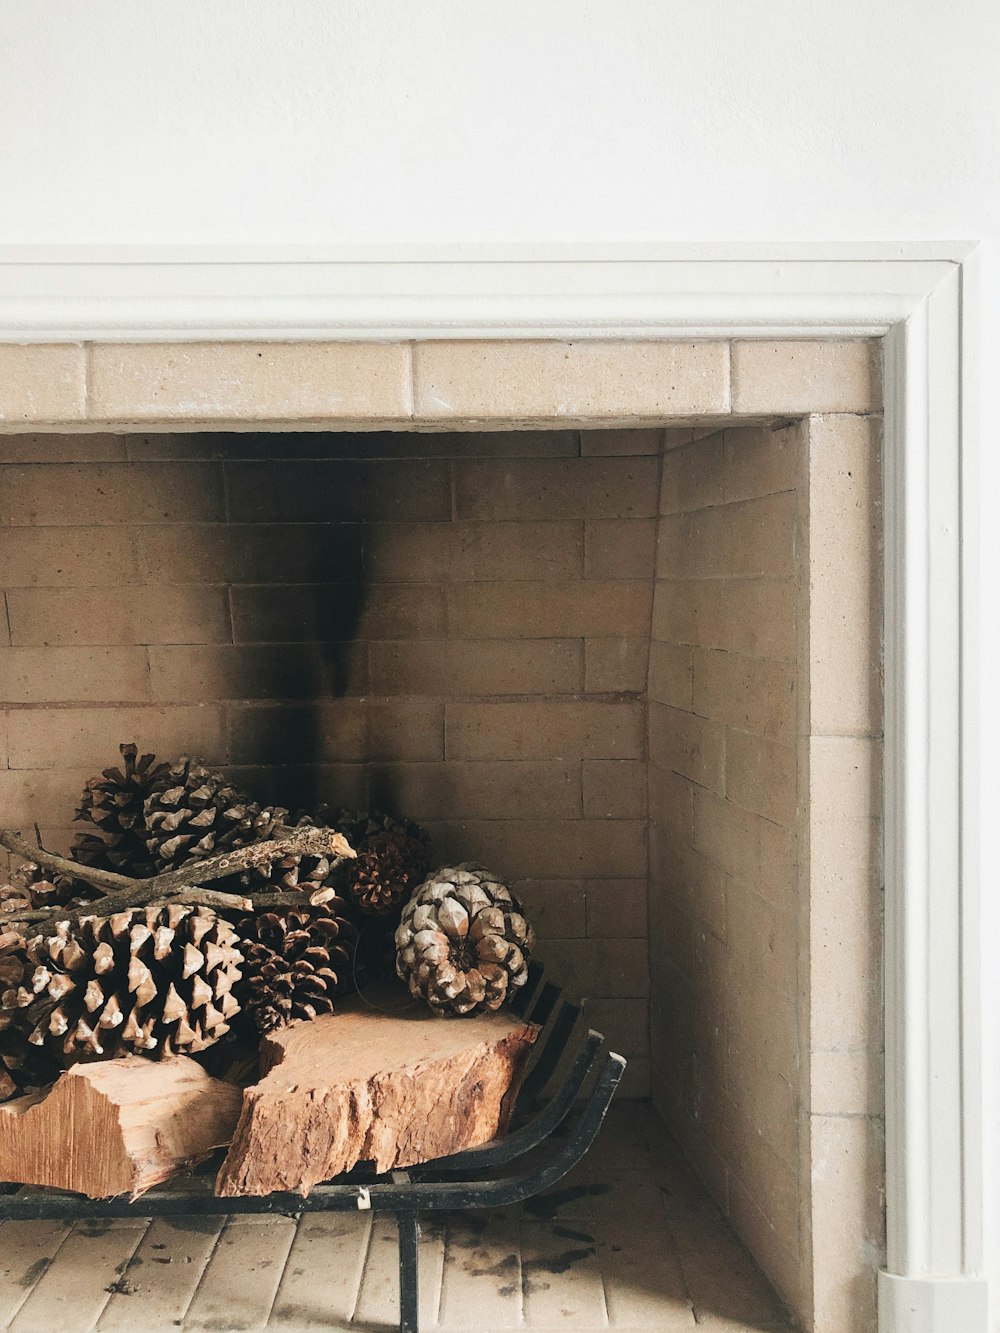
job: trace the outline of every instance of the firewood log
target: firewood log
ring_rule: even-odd
[[[223,1196],[289,1191],[307,1194],[312,1186],[370,1160],[379,1172],[410,1166],[485,1143],[506,1129],[536,1028],[504,1011],[460,1019],[437,1018],[420,1004],[407,1004],[402,989],[388,985],[343,1003],[336,1013],[293,1023],[264,1038],[261,1047],[261,1081],[243,1091],[243,1110],[215,1188]]]
[[[209,1155],[214,1148],[228,1144],[240,1113],[241,1089],[212,1078],[194,1061],[181,1055],[154,1062],[138,1055],[76,1066],[62,1074],[50,1091],[26,1096],[0,1105],[0,1180],[72,1190],[96,1199],[127,1193],[134,1198]]]

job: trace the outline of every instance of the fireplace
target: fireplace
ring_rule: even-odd
[[[9,635],[7,823],[39,821],[46,844],[66,846],[66,815],[96,760],[133,735],[149,749],[198,751],[267,800],[389,806],[429,826],[440,861],[474,857],[504,869],[531,910],[549,965],[630,1061],[626,1092],[653,1104],[796,1317],[819,1330],[870,1326],[883,1239],[880,833],[879,345],[858,342],[736,345],[731,363],[724,344],[538,345],[541,363],[525,374],[523,345],[428,344],[414,366],[420,431],[394,420],[398,372],[391,347],[369,346],[352,366],[337,345],[94,349],[87,380],[88,412],[114,429],[11,435],[4,444],[4,537]],[[324,430],[318,388],[334,373],[347,421]],[[67,415],[74,374],[52,351],[53,416]],[[548,402],[574,397],[571,429]]]

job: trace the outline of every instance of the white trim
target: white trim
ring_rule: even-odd
[[[446,252],[5,251],[0,253],[0,341],[292,339],[827,337],[886,335],[886,925],[887,1167],[888,1273],[881,1283],[883,1333],[984,1333],[982,1227],[981,988],[971,945],[978,937],[975,679],[968,656],[976,642],[975,582],[978,551],[970,488],[976,469],[972,336],[968,323],[969,291],[978,273],[971,246],[959,243],[936,246],[697,248],[628,247],[618,252],[518,248],[494,256],[480,248]]]
[[[691,261],[643,257],[629,252],[622,258],[555,259],[545,250],[537,258],[385,259],[369,258],[316,259],[310,251],[226,261],[213,252],[104,258],[63,251],[47,257],[0,249],[0,341],[208,341],[261,339],[594,338],[628,338],[750,336],[778,328],[784,337],[878,336],[903,319],[954,266],[953,260],[861,261],[845,258],[777,263],[769,259]]]
[[[977,1333],[988,1328],[989,1310],[989,1284],[981,1278],[910,1278],[881,1273],[879,1277],[879,1333]]]

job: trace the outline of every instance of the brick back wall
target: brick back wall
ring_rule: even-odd
[[[809,897],[800,893],[797,853],[799,791],[797,758],[799,607],[803,587],[800,521],[802,427],[728,429],[667,452],[664,458],[649,680],[650,913],[654,1098],[737,1227],[795,1309],[803,1308],[802,1282],[808,1256],[800,1248],[801,1070],[799,917]]]
[[[630,1088],[640,1094],[648,1087],[646,899],[646,681],[662,431],[484,433],[480,434],[20,436],[2,442],[0,567],[7,614],[0,626],[6,767],[0,770],[0,805],[9,824],[41,824],[47,843],[66,848],[73,805],[86,776],[115,759],[117,742],[131,738],[165,756],[190,751],[226,767],[260,798],[307,806],[323,801],[389,807],[429,826],[441,860],[479,858],[507,875],[527,901],[553,972],[592,1003],[591,1017],[631,1059]]]

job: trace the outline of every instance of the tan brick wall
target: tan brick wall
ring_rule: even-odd
[[[630,1059],[628,1090],[649,1089],[645,698],[662,431],[405,434],[20,435],[0,445],[0,565],[7,601],[0,639],[7,750],[0,776],[0,805],[10,823],[40,822],[48,841],[65,848],[73,805],[85,776],[115,758],[117,741],[134,738],[165,755],[191,750],[228,767],[263,797],[308,805],[323,800],[389,806],[430,826],[442,859],[481,858],[509,876],[532,909],[551,971],[593,1004],[593,1020]]]
[[[662,479],[649,699],[650,749],[652,1038],[655,1097],[739,1229],[754,1241],[755,1253],[799,1309],[804,1263],[798,1244],[800,1113],[799,946],[797,689],[801,427],[721,431],[666,453]]]
[[[879,420],[870,416],[824,414],[794,425],[729,429],[675,447],[664,455],[648,688],[650,853],[651,1041],[654,1097],[738,1230],[797,1314],[819,1333],[875,1326],[875,1263],[858,1258],[882,1253],[881,898],[879,889],[880,569]]]

